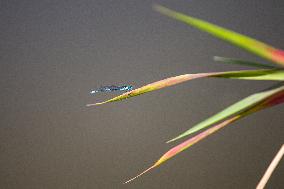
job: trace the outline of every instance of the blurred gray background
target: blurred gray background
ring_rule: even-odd
[[[250,36],[283,49],[284,45],[284,1],[258,0],[245,1],[225,0],[202,1],[198,0],[182,1],[135,1],[131,0],[115,1],[78,0],[64,1],[26,1],[0,0],[0,85],[1,89],[0,112],[0,189],[54,189],[133,188],[164,189],[181,188],[210,189],[214,188],[223,189],[255,188],[268,165],[284,141],[283,115],[283,105],[257,113],[241,120],[218,132],[128,185],[122,185],[123,182],[151,165],[165,152],[178,143],[164,144],[167,140],[229,105],[255,92],[270,86],[275,82],[244,81],[217,79],[205,79],[197,80],[150,93],[121,102],[90,108],[85,107],[86,103],[98,102],[113,97],[119,93],[99,94],[95,96],[89,95],[90,90],[103,85],[131,84],[136,87],[171,76],[189,73],[241,69],[245,67],[214,63],[211,58],[215,55],[239,58],[267,63],[261,59],[188,26],[154,12],[151,7],[154,2]],[[283,159],[266,187],[276,189],[283,188],[284,163]]]

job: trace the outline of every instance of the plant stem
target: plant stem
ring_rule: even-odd
[[[284,153],[284,143],[274,158],[269,166],[266,171],[256,188],[257,189],[263,189],[265,186],[271,175],[281,159]]]

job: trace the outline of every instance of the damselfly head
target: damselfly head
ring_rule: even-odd
[[[124,90],[131,91],[129,90],[133,90],[133,86],[129,85],[125,86],[123,86],[124,88]]]

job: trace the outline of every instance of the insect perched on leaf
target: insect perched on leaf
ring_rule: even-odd
[[[133,88],[134,87],[130,85],[126,85],[118,86],[113,85],[109,86],[103,86],[96,90],[93,90],[89,93],[94,94],[98,92],[103,92],[118,91],[131,91]]]

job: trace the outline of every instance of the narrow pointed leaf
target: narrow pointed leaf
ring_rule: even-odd
[[[232,58],[228,58],[224,57],[214,56],[214,61],[223,63],[232,64],[237,64],[247,66],[260,68],[269,69],[280,69],[280,68],[273,66],[260,63],[249,61],[237,59]]]
[[[180,13],[159,5],[154,5],[154,9],[160,13],[180,21],[192,26],[198,29],[206,32],[214,36],[223,40],[231,43],[259,56],[267,59],[283,66],[284,66],[284,51],[273,47],[269,45],[246,36],[230,30],[221,27],[199,19]]]
[[[160,158],[156,163],[149,168],[144,171],[136,176],[130,179],[123,183],[128,183],[132,181],[146,173],[152,169],[158,167],[158,166],[166,161],[192,145],[203,139],[214,132],[232,122],[237,118],[232,118],[217,125],[199,134],[174,147],[168,151],[163,155]]]
[[[284,70],[270,69],[264,69],[262,70],[245,70],[239,71],[217,72],[204,73],[192,74],[186,74],[172,77],[165,79],[152,83],[146,85],[131,91],[122,94],[106,101],[98,103],[92,104],[87,104],[87,106],[101,105],[102,104],[123,100],[131,97],[140,95],[145,93],[164,88],[194,79],[208,77],[217,77],[235,79],[258,80],[284,80]]]
[[[257,70],[241,71],[237,73],[231,72],[231,73],[229,72],[217,75],[211,76],[212,77],[228,78],[233,79],[253,80],[268,80],[283,81],[284,79],[284,70],[280,69],[265,69],[261,70]]]
[[[151,170],[152,169],[157,167],[163,163],[170,159],[176,155],[190,147],[203,139],[229,124],[234,122],[241,118],[246,116],[257,111],[276,105],[284,102],[284,90],[282,89],[272,95],[267,97],[265,100],[258,104],[245,111],[238,114],[230,118],[228,118],[220,123],[202,132],[191,138],[172,148],[160,157],[156,163],[141,173],[125,182],[125,183],[129,183],[130,182]]]
[[[284,144],[282,144],[282,146],[273,159],[269,166],[265,172],[265,173],[258,184],[256,188],[257,189],[264,189],[264,188],[266,185],[271,176],[275,169],[278,165],[284,154]]]
[[[184,137],[188,135],[196,132],[209,126],[225,119],[229,117],[244,111],[262,102],[269,97],[279,93],[283,93],[284,91],[284,86],[282,86],[275,89],[273,89],[257,93],[254,94],[226,108],[220,112],[205,120],[199,123],[183,133],[167,142],[171,142]]]

